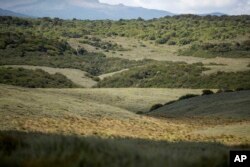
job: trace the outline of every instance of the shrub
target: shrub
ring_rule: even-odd
[[[164,37],[162,38],[161,38],[155,41],[157,45],[158,44],[164,44],[168,42],[169,38],[170,37]]]
[[[214,94],[214,92],[210,90],[203,90],[202,92],[202,96],[205,95],[209,95]]]
[[[164,106],[161,104],[156,104],[152,106],[149,111],[150,111],[150,112],[162,107]]]

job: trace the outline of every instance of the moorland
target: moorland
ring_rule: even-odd
[[[129,20],[120,19],[116,21],[108,20],[64,20],[57,18],[32,18],[0,17],[0,162],[0,166],[107,166],[215,166],[228,166],[229,150],[236,149],[249,149],[250,139],[250,91],[250,16],[246,15],[238,16],[211,16],[180,15],[156,19],[146,20],[141,18]]]

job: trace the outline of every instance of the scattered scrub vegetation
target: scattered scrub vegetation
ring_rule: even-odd
[[[86,40],[81,40],[80,43],[87,44],[88,44],[97,48],[103,49],[103,50],[107,52],[111,50],[112,51],[120,51],[125,50],[122,46],[115,43],[116,44],[110,43],[112,42],[107,42],[103,41],[99,38],[95,37],[91,37],[90,39],[88,36]]]
[[[190,47],[188,49],[182,50],[178,53],[181,55],[187,56],[206,57],[210,58],[215,57],[229,57],[236,58],[245,57],[250,58],[250,40],[246,40],[242,42],[228,43],[208,43],[198,44],[194,44]]]
[[[202,75],[202,71],[206,70],[202,64],[191,64],[193,65],[182,63],[154,63],[152,64],[139,67],[131,68],[130,70],[123,72],[118,75],[106,78],[98,83],[98,87],[114,87],[118,88],[125,87],[141,87],[145,88],[149,87],[164,88],[198,88],[219,89],[223,88],[232,89],[240,88],[249,89],[250,87],[250,71],[236,72],[237,73],[232,72],[228,73],[224,72],[218,72],[214,74],[208,75]]]
[[[62,20],[58,18],[50,19],[52,18],[25,19],[10,17],[0,17],[1,26],[3,29],[22,29],[25,31],[34,31],[35,29],[37,35],[44,35],[47,37],[53,36],[53,37],[76,38],[84,37],[94,35],[105,37],[119,36],[122,37],[131,37],[146,40],[150,40],[160,44],[174,44],[184,45],[200,41],[205,42],[213,40],[222,41],[234,39],[240,36],[246,36],[250,34],[250,30],[248,28],[250,23],[248,22],[250,16],[246,15],[240,16],[223,16],[219,17],[215,16],[207,16],[185,15],[178,15],[178,16],[159,18],[161,19],[143,20],[138,21],[137,19],[131,20],[124,20],[122,19],[118,21],[104,20],[91,21],[89,20]],[[168,41],[175,41],[171,42]]]

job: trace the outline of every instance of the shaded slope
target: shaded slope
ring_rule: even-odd
[[[155,167],[164,166],[179,167],[188,166],[197,167],[201,166],[206,167],[227,166],[228,152],[231,147],[229,147],[215,143],[180,142],[174,143],[158,141],[134,139],[121,139],[117,138],[113,139],[104,139],[93,137],[80,137],[57,135],[53,135],[38,133],[25,133],[15,132],[0,132],[0,152],[2,153],[0,157],[0,166],[20,166],[17,164],[24,164],[23,167],[33,166],[40,167],[44,166],[63,167],[75,166],[76,167],[86,166],[113,167]]]
[[[213,117],[213,116],[217,117],[230,118],[244,118],[249,119],[250,117],[250,91],[243,91],[239,92],[223,93],[205,96],[201,96],[189,99],[179,101],[162,107],[150,113],[148,115],[155,116],[171,117],[202,116]]]

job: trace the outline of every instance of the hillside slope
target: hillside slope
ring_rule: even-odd
[[[8,16],[19,17],[26,18],[30,16],[26,15],[20,13],[12,12],[13,11],[5,10],[0,8],[0,16]]]
[[[250,91],[241,91],[239,92],[235,92],[215,94],[213,95],[201,96],[188,99],[179,101],[162,107],[150,113],[148,114],[152,116],[174,117],[199,116],[215,117],[234,118],[249,119],[250,117]]]

